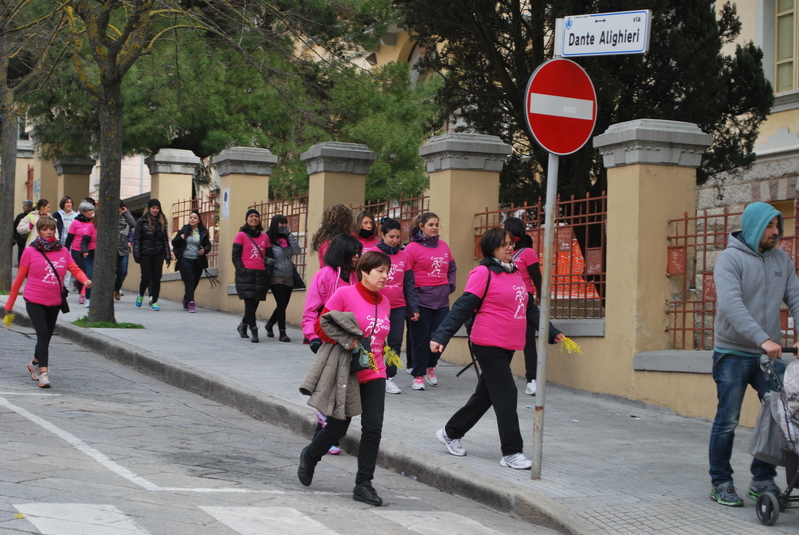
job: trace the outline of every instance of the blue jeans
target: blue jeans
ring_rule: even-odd
[[[114,288],[115,291],[120,291],[128,272],[129,255],[123,255],[125,256],[117,255],[117,262],[115,279]]]
[[[91,279],[93,275],[93,265],[94,261],[93,256],[84,257],[85,270],[84,271],[88,279],[92,280]],[[85,298],[90,300],[91,296],[91,289],[87,288],[85,292]]]
[[[748,357],[714,352],[712,376],[717,386],[718,406],[710,437],[709,452],[710,475],[713,486],[732,481],[733,470],[730,463],[736,427],[739,422],[742,404],[748,384],[757,391],[758,397],[761,401],[765,393],[772,389],[759,365],[759,357]],[[767,481],[776,477],[776,466],[753,458],[750,470],[754,481]],[[775,362],[775,369],[781,378],[784,374],[785,367],[781,362]]]

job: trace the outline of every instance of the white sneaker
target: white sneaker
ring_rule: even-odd
[[[41,388],[50,388],[51,384],[49,378],[49,373],[47,372],[41,372],[39,375],[39,382],[38,386]]]
[[[536,380],[531,380],[527,385],[525,390],[525,394],[527,395],[531,395],[532,396],[536,394],[537,388]]]
[[[521,453],[505,456],[500,460],[500,465],[504,467],[509,467],[516,470],[524,470],[531,469],[532,465],[532,461],[528,459]]]
[[[393,377],[391,378],[387,378],[386,383],[386,393],[393,394],[401,394],[401,389],[397,386]]]
[[[460,444],[460,439],[451,439],[446,435],[445,428],[442,428],[436,432],[435,436],[441,443],[445,445],[449,453],[455,456],[465,456],[466,452],[465,448]]]
[[[85,304],[85,308],[90,308],[90,299],[86,299]]]
[[[424,381],[422,377],[415,377],[412,383],[412,389],[415,390],[423,390],[425,389],[424,385]]]

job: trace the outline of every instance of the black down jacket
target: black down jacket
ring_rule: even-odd
[[[242,261],[243,246],[234,242],[232,250],[232,261],[235,268],[235,285],[237,294],[240,299],[255,299],[259,301],[265,301],[269,287],[270,277],[266,269],[261,270],[245,268]],[[271,248],[267,247],[267,255],[271,258]]]
[[[134,231],[133,244],[133,252],[134,260],[139,264],[141,256],[148,256],[152,257],[163,255],[169,265],[171,258],[168,230],[157,220],[151,225],[148,221],[148,217],[146,213],[136,223]]]

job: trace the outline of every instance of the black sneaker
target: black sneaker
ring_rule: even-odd
[[[752,482],[748,491],[748,497],[753,500],[756,501],[761,494],[768,492],[772,493],[775,497],[779,497],[782,493],[779,487],[772,481],[765,482]]]
[[[368,485],[356,485],[353,491],[353,500],[363,502],[369,505],[380,506],[383,504],[383,500],[379,496],[374,488]]]
[[[721,486],[713,486],[711,490],[710,498],[722,505],[733,507],[743,507],[743,500],[737,493],[733,485],[723,485]]]
[[[308,451],[311,446],[306,446],[302,451],[300,457],[300,462],[297,473],[298,474],[298,478],[302,485],[306,486],[310,486],[312,482],[316,463],[308,456]]]

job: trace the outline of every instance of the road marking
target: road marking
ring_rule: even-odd
[[[379,509],[372,509],[372,512],[396,523],[409,530],[425,535],[439,535],[445,533],[457,533],[461,535],[503,535],[502,533],[487,527],[475,521],[453,513],[438,511],[429,512],[423,511],[390,511]]]
[[[111,505],[83,504],[34,503],[27,504],[13,505],[19,512],[44,535],[149,535],[149,532],[141,528],[115,507]]]
[[[199,508],[242,535],[262,535],[267,532],[271,535],[339,535],[334,531],[330,530],[326,526],[295,509],[284,507],[233,507],[201,506]]]
[[[50,397],[61,396],[61,394],[53,393],[38,393],[16,392],[0,392],[0,395],[17,396],[37,396]]]

